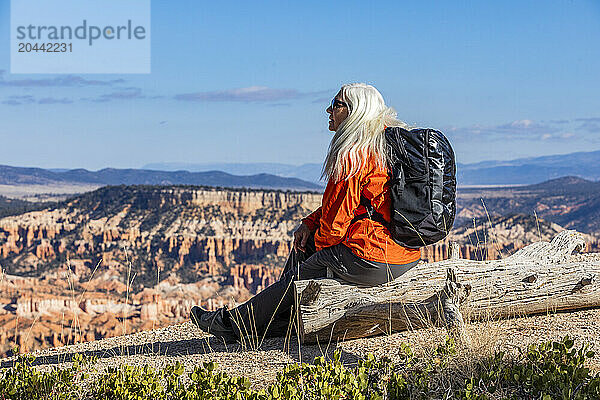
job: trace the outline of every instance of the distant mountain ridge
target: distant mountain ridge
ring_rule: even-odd
[[[207,186],[262,188],[267,189],[323,190],[324,183],[320,179],[322,164],[312,163],[297,165],[278,163],[155,163],[146,165],[141,169],[121,169],[107,168],[97,171],[91,171],[84,169],[49,169],[0,166],[0,184],[14,185],[68,183],[107,185],[124,185],[147,184],[154,185],[183,184]],[[457,177],[459,186],[480,185],[531,185],[565,176],[574,176],[592,181],[600,181],[600,151],[594,151],[501,161],[487,161],[469,164],[457,163]]]
[[[462,223],[468,223],[474,218],[485,218],[489,216],[499,216],[517,214],[534,215],[569,229],[573,229],[590,234],[600,235],[600,182],[593,182],[576,177],[568,176],[533,185],[514,187],[481,189],[473,188],[463,188],[458,190],[457,207],[457,227]]]
[[[457,164],[458,185],[504,185],[533,184],[565,176],[576,176],[593,181],[600,180],[600,150],[590,152],[579,152],[561,155],[555,155],[515,159],[506,161],[486,161],[475,163]],[[293,177],[315,183],[320,183],[322,165],[317,163],[310,163],[298,165],[275,163],[151,163],[142,168],[167,171],[185,170],[195,172],[214,170],[218,170],[233,174],[246,174],[267,173],[287,177]]]
[[[315,190],[321,190],[322,186],[296,178],[284,177],[263,173],[251,175],[234,175],[220,171],[193,172],[183,171],[162,171],[142,169],[121,169],[107,168],[97,171],[91,171],[84,169],[58,170],[51,170],[39,168],[29,168],[6,166],[0,166],[0,184],[9,185],[43,185],[60,183],[71,184],[124,185],[144,184],[149,185],[171,185],[175,184],[184,185],[230,187],[239,187],[270,189]]]
[[[323,184],[320,180],[322,164],[318,163],[308,163],[300,165],[296,165],[279,163],[180,163],[174,162],[172,163],[167,162],[163,163],[153,163],[144,165],[142,168],[147,169],[167,171],[177,171],[184,170],[192,172],[199,172],[213,170],[217,170],[236,175],[267,173],[284,177],[293,177],[314,183]]]
[[[600,150],[592,152],[579,152],[561,155],[554,155],[531,158],[525,158],[506,161],[487,161],[470,164],[457,164],[457,170],[458,185],[494,185],[533,184],[566,176],[574,176],[593,181],[600,180]]]

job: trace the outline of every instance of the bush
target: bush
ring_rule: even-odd
[[[494,393],[498,390],[510,393],[513,399],[538,399],[547,400],[562,399],[567,400],[600,399],[600,378],[598,374],[592,376],[589,369],[584,366],[585,360],[594,357],[594,353],[585,345],[578,349],[573,348],[574,342],[567,336],[561,342],[548,342],[536,345],[530,345],[526,351],[520,351],[520,357],[515,360],[506,360],[504,352],[499,352],[482,364],[477,375],[472,376],[467,382],[461,394],[461,398],[468,399],[488,399],[487,393]]]
[[[92,398],[100,400],[133,400],[156,399],[162,399],[166,398],[166,391],[161,382],[164,374],[158,372],[146,365],[142,367],[123,365],[117,368],[109,367],[107,372],[100,377],[95,383],[92,388]]]
[[[73,357],[71,368],[60,369],[56,367],[47,372],[42,372],[33,366],[35,358],[31,356],[19,356],[13,367],[4,370],[0,375],[0,398],[20,400],[54,399],[59,400],[78,399],[80,390],[79,384],[88,377],[87,371],[90,365],[96,360],[92,358],[85,358],[78,354]]]

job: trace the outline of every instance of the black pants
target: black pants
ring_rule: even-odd
[[[418,261],[403,265],[381,263],[366,260],[356,256],[342,243],[316,252],[313,236],[306,245],[306,252],[298,252],[292,250],[279,281],[268,287],[247,301],[234,309],[230,310],[231,322],[237,337],[250,336],[269,337],[286,335],[292,309],[294,305],[293,290],[293,281],[298,280],[305,280],[327,277],[327,269],[332,271],[335,277],[359,286],[374,286],[386,283],[403,274],[418,263]]]

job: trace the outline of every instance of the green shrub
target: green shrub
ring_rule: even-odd
[[[98,379],[92,389],[92,398],[100,400],[133,400],[156,399],[166,399],[166,392],[164,387],[161,383],[164,373],[158,372],[146,365],[141,367],[126,365],[122,365],[117,368],[109,367],[107,372]]]
[[[244,377],[230,377],[224,372],[216,372],[218,365],[213,362],[205,362],[202,367],[197,367],[189,376],[191,383],[184,389],[182,397],[178,392],[176,399],[194,400],[207,399],[231,400],[254,399],[259,399],[257,392],[250,389],[250,381]]]
[[[526,351],[521,351],[520,357],[515,360],[507,360],[503,352],[499,352],[484,362],[476,375],[469,378],[460,394],[461,399],[488,399],[487,393],[494,393],[498,390],[510,393],[513,399],[534,399],[549,400],[560,399],[569,400],[600,399],[600,375],[590,375],[590,371],[584,364],[586,359],[594,357],[594,353],[585,345],[578,349],[573,348],[573,341],[568,336],[559,342],[551,342],[529,345]]]
[[[2,371],[0,375],[0,398],[20,400],[55,399],[59,400],[78,399],[80,390],[79,383],[88,377],[87,371],[90,365],[95,362],[95,358],[85,358],[78,354],[74,356],[72,366],[65,369],[54,367],[49,371],[42,372],[33,366],[35,358],[29,355],[19,356],[12,367]]]
[[[376,360],[373,355],[369,354],[365,360],[359,360],[356,368],[350,370],[341,364],[341,352],[335,352],[332,360],[327,360],[323,357],[316,357],[313,365],[307,364],[291,364],[278,374],[276,382],[267,389],[268,398],[279,399],[353,399],[382,399],[385,389],[383,383],[391,370],[391,363],[388,359]]]

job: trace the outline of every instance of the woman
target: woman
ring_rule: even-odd
[[[386,184],[388,180],[387,168],[388,154],[384,133],[386,126],[407,126],[397,119],[395,112],[385,105],[382,95],[372,86],[359,83],[343,86],[326,110],[329,115],[329,129],[335,133],[331,141],[323,169],[323,176],[329,180],[323,196],[322,206],[303,220],[300,226],[294,233],[294,249],[288,259],[280,280],[267,288],[243,304],[229,311],[225,308],[210,312],[194,306],[191,311],[191,320],[203,330],[227,340],[235,340],[245,336],[275,336],[285,334],[294,302],[292,281],[326,277],[328,268],[337,278],[362,286],[373,286],[385,283],[398,277],[418,263],[421,251],[402,247],[395,242],[384,225],[370,218],[356,218],[368,212],[364,205],[369,205],[383,216],[386,221],[390,220],[390,195]]]

